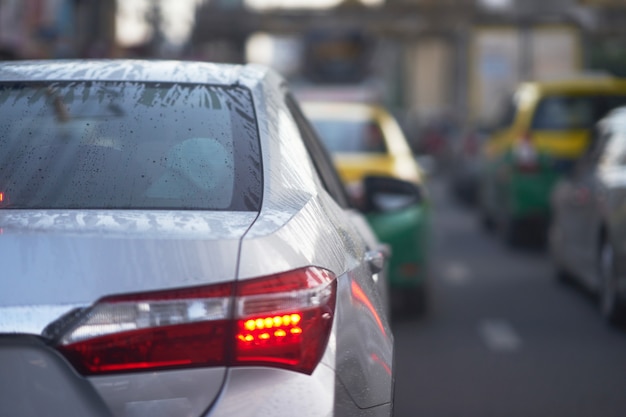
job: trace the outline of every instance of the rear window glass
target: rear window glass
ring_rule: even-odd
[[[247,211],[260,209],[261,173],[260,153],[251,96],[248,90],[238,87],[226,87],[191,84],[120,82],[54,82],[50,83],[0,83],[0,208],[148,209],[190,209]]]
[[[345,120],[316,118],[312,118],[311,122],[316,130],[322,141],[331,153],[385,153],[387,150],[383,135],[379,125],[375,122],[370,120]]]
[[[532,124],[532,128],[536,130],[561,130],[588,129],[592,128],[594,124],[608,113],[613,108],[626,104],[626,96],[551,96],[541,100],[534,114]]]

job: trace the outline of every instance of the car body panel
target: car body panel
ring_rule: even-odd
[[[281,417],[293,416],[295,412],[302,416],[334,415],[334,396],[335,376],[332,370],[324,366],[318,366],[311,376],[275,369],[250,368],[234,369],[229,370],[228,377],[224,386],[223,392],[218,402],[213,405],[206,416],[217,417],[227,416],[260,417],[269,415]],[[242,387],[246,388],[243,392],[254,392],[254,395],[242,398]],[[349,411],[354,414],[354,409]]]
[[[272,126],[260,126],[261,146],[269,152],[281,152],[280,158],[269,158],[264,167],[266,181],[264,204],[257,220],[242,242],[239,276],[245,278],[259,271],[291,268],[295,265],[318,265],[333,271],[338,277],[338,299],[349,300],[349,304],[338,303],[335,320],[338,328],[353,328],[357,335],[345,331],[332,334],[329,348],[333,352],[322,357],[323,364],[337,370],[339,375],[356,375],[344,386],[359,407],[366,408],[391,402],[392,375],[379,369],[393,369],[393,339],[388,318],[376,312],[387,310],[384,291],[387,284],[385,275],[378,282],[373,278],[364,282],[356,278],[368,273],[363,267],[367,251],[378,245],[378,241],[364,221],[362,215],[352,210],[340,210],[326,193],[317,191],[320,187],[315,180],[314,168],[304,147],[292,139],[299,131],[279,98],[265,93],[264,100],[257,102],[263,112],[275,115],[277,134],[265,134],[264,129]],[[355,354],[355,342],[362,337],[375,341],[375,345]],[[333,227],[321,227],[317,224],[320,217],[328,219]],[[279,169],[271,164],[274,160],[293,169]],[[360,302],[354,302],[353,285],[357,285]],[[354,358],[370,358],[374,354],[379,361],[355,361]],[[380,387],[367,387],[372,381],[380,381]],[[289,259],[289,265],[281,265],[282,259]],[[295,194],[292,189],[303,190]],[[339,256],[343,251],[349,256]]]
[[[89,377],[89,381],[98,393],[114,416],[141,416],[145,415],[157,417],[178,416],[201,416],[211,404],[206,400],[216,398],[222,390],[227,371],[224,367],[207,368],[189,369],[181,371],[173,370],[157,372]]]
[[[588,145],[589,139],[589,130],[577,130],[559,131],[551,131],[537,130],[532,132],[532,141],[540,153],[544,154],[554,159],[576,159],[584,152]]]
[[[19,300],[23,303],[39,304],[46,300],[55,303],[72,303],[91,302],[103,295],[124,292],[147,291],[162,288],[197,285],[202,283],[232,280],[236,272],[236,258],[216,261],[237,248],[240,240],[255,219],[257,213],[217,212],[152,212],[148,216],[130,212],[113,212],[65,211],[49,212],[2,210],[0,214],[0,247],[6,258],[2,266],[7,275],[20,278],[2,282],[0,301],[5,306]],[[76,285],[75,291],[59,293],[54,288]],[[136,259],[148,259],[150,267],[137,263]]]

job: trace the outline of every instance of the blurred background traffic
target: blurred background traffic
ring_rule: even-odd
[[[450,152],[454,138],[470,124],[480,126],[493,122],[505,96],[522,80],[553,78],[584,71],[609,72],[618,76],[626,73],[626,54],[619,44],[624,38],[626,14],[623,2],[617,0],[202,0],[3,0],[0,4],[0,53],[3,58],[136,57],[197,59],[221,62],[257,62],[271,66],[290,79],[292,85],[338,85],[359,87],[354,95],[367,95],[392,109],[406,130],[410,143],[415,149],[438,153]]]
[[[622,195],[626,182],[626,158],[622,158],[626,115],[618,109],[626,103],[626,44],[626,1],[617,0],[0,0],[0,60],[78,58],[161,58],[269,65],[286,77],[323,138],[323,118],[355,119],[355,111],[334,110],[330,102],[367,103],[373,110],[360,135],[377,141],[376,158],[359,156],[358,179],[341,167],[356,156],[334,153],[340,171],[349,188],[365,174],[395,175],[417,186],[417,206],[409,212],[368,219],[397,256],[391,270],[391,287],[406,307],[394,315],[397,366],[395,415],[400,416],[625,416],[626,335],[623,324],[623,278],[626,274],[626,202]],[[414,157],[403,169],[391,150],[399,140]],[[400,127],[390,140],[381,117]],[[312,110],[320,101],[326,113]]]

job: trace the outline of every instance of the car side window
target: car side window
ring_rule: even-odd
[[[579,129],[586,129],[593,125],[594,119],[594,104],[598,101],[591,97],[580,97],[550,96],[542,99],[535,110],[531,124],[532,130],[556,130]]]
[[[341,207],[346,208],[351,206],[349,198],[326,149],[322,144],[311,125],[303,114],[294,98],[289,93],[286,97],[286,103],[296,123],[308,151],[313,161],[316,170],[322,181],[325,188]]]

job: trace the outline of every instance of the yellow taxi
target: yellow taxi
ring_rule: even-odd
[[[508,101],[502,116],[483,148],[484,163],[481,178],[479,201],[480,212],[484,225],[498,228],[507,243],[518,244],[526,240],[544,240],[549,220],[549,198],[554,184],[587,149],[594,124],[615,107],[626,104],[626,81],[607,76],[574,78],[566,80],[522,83]]]
[[[385,108],[374,104],[343,102],[304,102],[302,108],[315,127],[326,146],[333,156],[343,181],[348,185],[361,181],[365,175],[380,175],[394,177],[421,184],[423,174],[413,155],[404,135],[395,118]]]
[[[380,212],[365,213],[369,223],[381,241],[390,245],[392,255],[389,265],[389,282],[394,310],[410,314],[419,314],[425,312],[427,301],[427,284],[430,223],[429,206],[424,187],[424,175],[414,156],[400,127],[395,119],[389,112],[379,105],[356,102],[310,102],[303,102],[303,110],[332,156],[344,183],[353,191],[359,190],[365,177],[392,177],[410,182],[419,193],[418,204]]]

